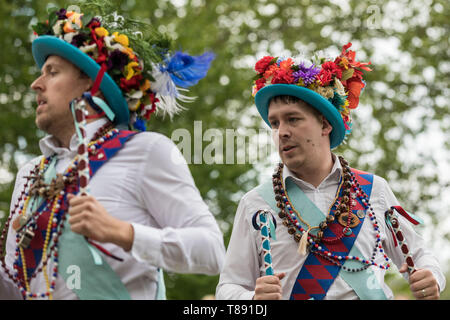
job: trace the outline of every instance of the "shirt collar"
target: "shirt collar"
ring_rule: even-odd
[[[283,168],[283,174],[284,182],[286,185],[286,179],[291,178],[298,186],[302,188],[314,190],[323,187],[325,187],[330,184],[338,183],[341,176],[342,167],[337,157],[333,153],[332,156],[334,163],[332,168],[330,172],[325,179],[321,182],[317,188],[316,188],[311,184],[299,178],[292,172],[289,169],[286,165]]]
[[[70,141],[69,148],[65,148],[60,146],[56,138],[52,135],[48,135],[43,138],[39,142],[39,146],[42,153],[44,157],[48,157],[52,155],[56,154],[57,158],[62,158],[66,156],[72,156],[76,153],[78,145],[78,138],[76,134],[73,134]],[[98,129],[104,125],[108,121],[105,117],[86,124],[86,136],[89,142],[93,138]]]

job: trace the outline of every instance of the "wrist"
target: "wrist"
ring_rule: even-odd
[[[116,233],[115,241],[113,241],[114,243],[122,248],[127,252],[131,250],[133,244],[134,238],[134,229],[131,223],[130,223],[123,221],[119,221],[118,227]]]

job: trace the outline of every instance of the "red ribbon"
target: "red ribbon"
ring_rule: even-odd
[[[106,63],[103,63],[97,75],[92,88],[90,92],[93,97],[98,90],[102,81],[104,75],[106,71],[107,67]]]
[[[410,222],[415,225],[421,224],[420,223],[420,222],[415,219],[414,218],[410,216],[410,214],[405,211],[401,206],[392,206],[392,208],[393,208]]]

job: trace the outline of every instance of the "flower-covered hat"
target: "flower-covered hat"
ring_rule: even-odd
[[[297,64],[292,58],[282,59],[277,57],[265,56],[256,63],[255,68],[257,74],[253,87],[253,94],[258,111],[266,123],[270,126],[268,119],[268,110],[270,101],[274,96],[285,95],[294,96],[308,103],[320,111],[330,123],[333,129],[330,135],[330,147],[334,148],[340,145],[346,136],[351,132],[352,120],[350,111],[358,106],[360,94],[365,85],[363,78],[363,71],[372,71],[369,67],[370,63],[356,62],[355,57],[355,52],[347,49],[353,44],[349,43],[343,47],[340,55],[333,60],[316,59],[315,63],[303,61]]]
[[[152,29],[149,35],[135,29],[138,24],[146,30],[152,26],[134,21],[130,22],[115,13],[102,16],[81,13],[76,6],[73,10],[59,9],[50,10],[48,20],[43,23],[38,23],[32,27],[37,36],[32,43],[32,54],[40,69],[49,55],[58,55],[68,60],[78,67],[92,79],[96,81],[114,115],[114,124],[119,125],[133,125],[136,129],[145,130],[145,122],[156,109],[172,115],[183,109],[179,102],[188,102],[193,100],[180,92],[187,92],[186,88],[195,84],[206,75],[214,55],[208,52],[200,56],[191,56],[179,51],[174,53],[170,51],[171,40]]]

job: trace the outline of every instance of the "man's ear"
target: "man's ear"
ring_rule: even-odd
[[[325,137],[325,135],[330,135],[333,128],[332,126],[326,118],[322,115],[321,114],[322,120],[322,133]]]
[[[92,89],[94,82],[91,78],[87,78],[85,89],[85,93],[86,91],[90,91]]]

